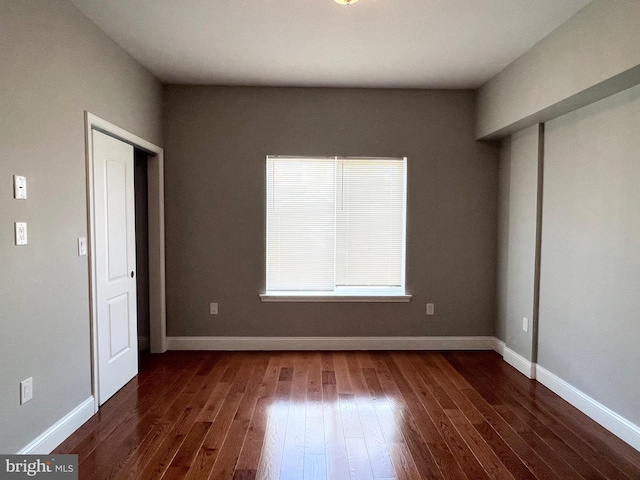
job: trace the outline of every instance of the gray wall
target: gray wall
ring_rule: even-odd
[[[425,91],[167,86],[164,96],[167,254],[167,308],[168,336],[341,336],[494,335],[497,180],[497,152],[494,147],[474,141],[474,97],[471,91]],[[261,303],[258,296],[265,288],[264,224],[265,156],[269,154],[297,155],[408,156],[407,290],[414,296],[409,304]],[[436,316],[425,317],[425,302],[436,303]],[[209,316],[208,303],[219,302],[220,315]]]
[[[34,0],[0,0],[0,323],[3,332],[0,336],[0,452],[9,453],[18,451],[91,395],[88,278],[88,257],[77,257],[77,237],[87,236],[84,110],[89,111],[152,142],[161,143],[161,85],[66,1]],[[12,174],[26,175],[28,184],[28,200],[13,200]],[[13,225],[15,221],[28,221],[29,246],[14,247]],[[34,399],[23,406],[19,406],[19,381],[31,376],[34,382]]]
[[[543,223],[538,364],[637,425],[640,425],[640,349],[637,344],[640,336],[640,133],[640,85],[546,124]]]
[[[511,165],[510,159],[511,153],[511,146],[510,137],[508,137],[501,142],[500,149],[498,180],[498,206],[496,272],[497,272],[496,283],[496,306],[495,333],[496,337],[504,342],[506,338],[507,308],[507,299],[508,277],[507,273],[508,265],[509,231],[509,213],[511,188],[510,181],[511,171],[510,173]]]
[[[595,0],[482,86],[478,93],[477,138],[505,135],[553,118],[640,83],[640,36],[637,29],[640,24],[640,2],[636,0]]]
[[[498,264],[497,331],[500,339],[504,341],[507,347],[529,360],[532,360],[532,351],[534,303],[534,287],[536,260],[537,205],[538,193],[538,126],[536,125],[505,139],[502,143],[500,155],[500,182]],[[522,326],[523,316],[529,320],[529,332],[524,332]]]
[[[639,424],[640,368],[638,294],[640,284],[639,213],[640,147],[639,123],[640,47],[640,3],[636,0],[595,0],[478,90],[477,138],[510,137],[503,140],[500,163],[497,302],[496,332],[509,348],[531,360],[635,424]],[[522,312],[528,309],[535,280],[534,180],[538,150],[533,134],[536,127],[521,131],[540,122],[546,122],[541,226],[540,289],[537,336],[534,325],[530,339],[521,332]]]

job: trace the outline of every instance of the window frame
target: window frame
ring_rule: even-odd
[[[297,156],[267,155],[265,161],[265,192],[264,196],[265,206],[265,246],[264,250],[265,256],[265,274],[264,278],[265,284],[265,292],[260,294],[261,302],[393,302],[409,302],[412,296],[406,292],[406,269],[407,215],[408,191],[407,189],[408,163],[407,157],[333,156]],[[307,291],[303,290],[267,291],[268,269],[269,236],[268,231],[268,196],[269,162],[273,159],[312,159],[333,160],[336,164],[340,160],[401,160],[403,164],[403,171],[402,186],[403,190],[402,209],[401,277],[401,285],[397,287],[365,287],[361,288],[341,287],[334,284],[333,291]],[[334,260],[334,269],[336,268]]]

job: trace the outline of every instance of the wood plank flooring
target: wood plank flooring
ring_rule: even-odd
[[[640,454],[539,384],[524,377],[491,352],[170,352],[162,355],[142,354],[140,373],[53,453],[78,453],[80,479],[171,479],[290,480],[423,479],[594,479],[640,480]]]

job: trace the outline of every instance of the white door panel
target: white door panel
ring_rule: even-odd
[[[108,277],[109,283],[121,280],[128,275],[127,220],[127,183],[127,160],[108,158],[105,163],[106,201],[106,230]]]
[[[93,150],[96,289],[98,356],[99,401],[101,405],[138,373],[135,259],[135,218],[133,169],[134,165],[133,146],[94,130],[93,135]]]
[[[109,326],[110,348],[109,363],[122,353],[126,353],[129,348],[133,348],[129,341],[130,320],[129,309],[129,295],[125,293],[108,301]]]

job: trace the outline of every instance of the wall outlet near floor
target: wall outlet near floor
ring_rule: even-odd
[[[435,309],[434,304],[432,303],[427,303],[426,306],[426,315],[430,315],[428,316],[434,315]]]
[[[30,377],[20,382],[20,403],[21,405],[32,399],[33,395],[33,381],[32,377]]]
[[[529,322],[528,318],[524,317],[523,316],[523,321],[522,328],[524,332],[528,332],[529,326]]]
[[[210,303],[210,314],[213,315],[217,315],[218,313],[218,303]]]

